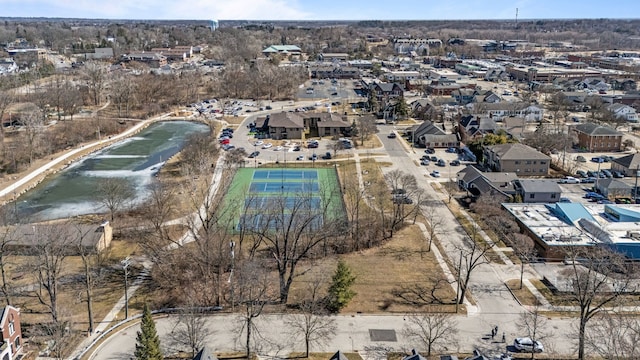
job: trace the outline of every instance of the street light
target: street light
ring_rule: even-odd
[[[124,276],[125,296],[125,320],[128,319],[128,268],[131,263],[130,257],[126,257],[125,259],[121,260],[121,264],[123,268],[124,272]]]

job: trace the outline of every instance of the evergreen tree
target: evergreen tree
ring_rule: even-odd
[[[152,319],[151,312],[147,304],[145,302],[141,324],[141,329],[137,334],[136,346],[134,355],[136,360],[162,360],[163,356],[160,347],[160,341],[156,329],[154,320]]]
[[[328,309],[333,312],[338,312],[348,304],[349,302],[356,294],[351,288],[356,278],[351,272],[351,270],[343,260],[339,260],[336,270],[332,278],[332,282],[328,291],[329,295],[328,304]]]

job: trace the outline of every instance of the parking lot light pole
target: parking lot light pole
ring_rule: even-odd
[[[130,258],[131,257],[127,257],[121,261],[121,264],[123,268],[124,272],[124,276],[125,298],[125,319],[128,319],[128,312],[129,308],[128,303],[128,268],[131,263]]]

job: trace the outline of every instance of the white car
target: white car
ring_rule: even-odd
[[[438,170],[434,170],[430,175],[433,177],[439,177],[441,176],[439,171]]]
[[[283,149],[283,147],[282,146],[278,146],[273,149],[275,151],[282,151]]]
[[[270,143],[265,143],[262,147],[262,149],[267,149],[272,147],[272,144]]]
[[[255,142],[254,145],[256,146],[260,146],[264,144],[265,143],[261,140],[259,140]]]
[[[529,352],[529,353],[533,352],[540,353],[544,351],[543,345],[538,341],[534,341],[528,337],[524,337],[522,338],[516,338],[514,341],[514,345],[515,349],[521,352]]]
[[[580,179],[574,178],[576,177],[567,176],[567,177],[560,180],[559,182],[565,184],[578,184],[580,183]]]
[[[296,160],[300,161],[304,160],[304,155],[301,155],[297,157]]]

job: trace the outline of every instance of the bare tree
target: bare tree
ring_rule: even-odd
[[[56,225],[50,225],[34,226],[30,245],[31,253],[29,266],[32,268],[36,278],[37,287],[34,294],[40,303],[46,307],[51,316],[54,327],[61,324],[59,313],[60,280],[66,267],[66,259],[69,253],[69,249],[73,248],[75,234],[73,228],[64,224],[58,224]]]
[[[536,257],[538,253],[533,240],[527,235],[518,233],[514,233],[512,236],[512,247],[516,255],[520,260],[521,264],[520,271],[520,290],[523,286],[523,279],[524,269],[525,263],[528,263]]]
[[[520,329],[525,332],[527,336],[534,342],[539,341],[541,342],[553,335],[547,328],[547,321],[546,316],[541,311],[540,304],[536,303],[532,309],[528,310],[521,314],[517,324]],[[531,351],[531,359],[534,359],[535,351]]]
[[[378,131],[375,117],[370,115],[365,115],[357,118],[355,122],[356,124],[356,130],[357,134],[361,141],[361,145],[364,145],[364,141],[368,139],[372,135]]]
[[[458,332],[457,326],[457,322],[451,313],[431,312],[425,312],[418,314],[412,314],[407,316],[407,323],[403,330],[407,337],[418,343],[420,343],[427,352],[426,356],[430,357],[433,350],[438,350],[439,346],[447,349],[447,345],[455,341],[455,336]]]
[[[249,230],[259,236],[263,244],[267,245],[268,250],[275,262],[279,278],[280,302],[286,304],[290,288],[294,278],[298,275],[298,266],[302,260],[312,255],[316,247],[323,244],[341,231],[342,225],[338,220],[332,220],[332,215],[328,211],[333,207],[332,202],[335,197],[328,193],[320,196],[322,201],[318,204],[314,195],[310,192],[301,191],[290,196],[284,196],[273,198],[263,207],[269,212],[262,212],[256,219],[258,223]]]
[[[428,222],[427,227],[427,247],[426,251],[430,252],[433,241],[442,233],[444,224],[443,218],[441,217],[439,209],[438,209],[440,205],[439,201],[434,201],[429,204],[425,204],[427,208],[423,210],[423,214]],[[422,251],[421,256],[422,258]]]
[[[327,279],[318,275],[310,282],[306,292],[307,296],[302,301],[300,305],[301,313],[292,315],[286,318],[286,323],[295,334],[302,334],[304,338],[305,348],[305,357],[309,357],[310,346],[314,344],[322,344],[327,342],[335,335],[336,327],[336,322],[334,318],[330,317],[326,309],[326,305],[320,293],[321,287],[325,284]]]
[[[251,261],[242,263],[237,269],[235,278],[235,298],[242,310],[239,313],[239,319],[238,338],[244,338],[246,356],[248,359],[253,348],[252,340],[255,341],[260,335],[259,330],[254,321],[261,315],[265,305],[272,300],[270,292],[270,285],[268,277],[268,271],[259,263],[255,261]]]
[[[11,296],[13,292],[11,284],[8,278],[7,270],[12,263],[9,260],[13,253],[11,250],[11,245],[14,241],[15,233],[15,227],[9,225],[11,224],[12,212],[5,206],[0,208],[0,282],[0,290],[7,305],[12,305]]]
[[[33,107],[22,113],[20,122],[24,130],[22,134],[27,147],[27,151],[29,155],[29,164],[32,164],[35,158],[38,146],[43,134],[44,128],[44,123],[41,111]]]
[[[12,90],[0,90],[0,145],[2,145],[1,150],[4,146],[4,141],[5,133],[4,124],[2,123],[4,120],[4,116],[7,111],[14,102],[14,95]]]
[[[570,288],[569,295],[571,304],[579,307],[578,342],[578,356],[580,360],[585,359],[586,331],[588,322],[595,316],[606,310],[608,306],[613,306],[620,297],[629,290],[630,279],[628,266],[621,255],[600,247],[586,247],[575,246],[564,248],[570,267],[563,272],[568,278]]]
[[[420,210],[419,206],[424,196],[424,192],[417,184],[417,179],[412,175],[399,170],[393,170],[384,175],[386,182],[391,185],[394,193],[400,191],[401,196],[395,195],[392,199],[393,206],[392,209],[391,222],[389,227],[390,237],[393,236],[394,231],[408,219],[417,214]]]
[[[392,294],[406,304],[413,306],[420,306],[449,303],[449,299],[443,300],[441,296],[448,293],[445,290],[450,288],[450,283],[444,274],[438,270],[425,271],[421,276],[422,278],[410,283],[398,287],[392,290]]]
[[[202,349],[212,334],[212,330],[207,324],[207,316],[203,308],[195,306],[192,301],[189,301],[189,305],[181,309],[178,313],[173,322],[173,328],[170,333],[170,337],[173,345],[177,346],[179,350],[186,349],[190,352],[192,359]]]
[[[480,266],[489,262],[485,255],[490,251],[493,245],[486,242],[479,238],[479,229],[477,225],[473,224],[468,236],[465,240],[464,245],[458,247],[461,257],[459,260],[461,266],[453,271],[459,279],[458,284],[460,288],[460,295],[457,300],[458,304],[462,304],[470,283],[472,273]]]
[[[94,105],[99,105],[101,101],[102,95],[105,89],[106,81],[106,70],[105,66],[97,62],[93,61],[88,61],[83,68],[83,71],[88,87]]]
[[[113,79],[110,84],[110,92],[111,100],[117,107],[118,113],[118,117],[129,116],[129,112],[134,102],[135,92],[137,87],[136,85],[129,76],[123,76]]]
[[[636,315],[612,311],[604,311],[594,317],[585,334],[585,344],[589,353],[598,355],[605,359],[633,359],[640,358],[640,321]]]
[[[134,191],[129,183],[126,179],[116,178],[103,178],[98,182],[97,189],[97,200],[109,210],[111,221],[113,221],[117,212],[123,209],[132,198],[134,195]]]

